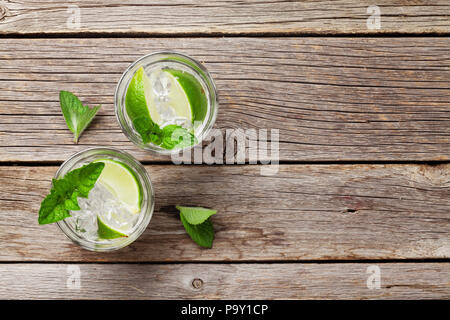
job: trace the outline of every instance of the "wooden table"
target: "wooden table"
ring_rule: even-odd
[[[320,1],[161,1],[88,0],[84,1],[0,1],[0,298],[60,298],[139,299],[170,298],[295,299],[338,298],[373,299],[450,298],[450,4],[448,0],[435,0],[431,6],[421,1],[375,1],[381,13],[381,29],[369,20],[374,1],[358,0]],[[115,118],[113,100],[116,83],[128,65],[142,55],[161,50],[179,50],[203,62],[214,76],[220,97],[220,110],[215,128],[280,129],[280,165],[278,175],[261,176],[260,165],[173,165],[168,157],[152,155],[136,148],[122,133]],[[146,165],[156,191],[156,208],[151,223],[139,240],[123,250],[108,254],[88,252],[69,242],[55,225],[38,226],[37,212],[58,166],[73,153],[95,145],[116,147],[129,152]],[[186,236],[173,205],[214,207],[219,212],[213,219],[217,235],[212,250],[201,249]],[[71,90],[89,105],[102,104],[102,110],[76,146],[61,114],[58,99],[59,90]],[[70,285],[72,271],[80,269],[80,287]],[[379,271],[380,289],[368,277]],[[79,26],[76,14],[80,10]]]

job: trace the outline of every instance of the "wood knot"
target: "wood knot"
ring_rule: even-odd
[[[203,285],[203,280],[197,278],[193,280],[192,283],[193,288],[198,289],[200,289]]]
[[[8,12],[8,8],[1,5],[0,6],[0,21],[4,19],[6,16]]]
[[[348,208],[342,213],[356,214],[358,211],[357,209],[352,208]]]

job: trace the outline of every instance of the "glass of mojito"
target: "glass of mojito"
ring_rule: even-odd
[[[69,239],[86,249],[94,251],[110,251],[119,249],[128,245],[137,239],[144,231],[149,223],[152,216],[154,205],[154,195],[150,179],[144,167],[129,154],[112,148],[90,148],[74,155],[62,164],[56,174],[55,179],[61,178],[70,172],[91,163],[100,162],[104,163],[103,169],[94,186],[90,191],[87,198],[78,198],[78,203],[81,210],[70,211],[70,217],[57,222],[58,226]]]
[[[115,95],[115,109],[117,118],[124,134],[134,143],[141,148],[163,154],[170,154],[186,148],[190,148],[202,141],[214,124],[218,110],[218,98],[214,82],[209,73],[204,66],[195,60],[182,54],[171,52],[159,52],[142,57],[128,67],[122,76],[118,84]]]

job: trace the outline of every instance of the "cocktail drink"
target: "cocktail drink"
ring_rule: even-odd
[[[185,148],[189,148],[202,141],[214,124],[218,110],[217,94],[214,83],[206,68],[198,62],[182,54],[166,52],[147,55],[139,59],[130,66],[124,73],[118,84],[115,96],[115,105],[116,115],[123,131],[130,140],[141,148],[165,154],[173,153]]]
[[[89,192],[87,198],[79,197],[78,202],[79,210],[70,211],[70,217],[57,222],[62,231],[74,242],[89,250],[100,251],[109,251],[121,248],[129,244],[138,238],[146,228],[152,216],[154,203],[153,191],[150,179],[144,167],[130,155],[118,150],[107,148],[92,148],[76,154],[62,164],[56,175],[55,179],[61,178],[70,172],[90,164],[101,164],[102,171],[93,187]]]

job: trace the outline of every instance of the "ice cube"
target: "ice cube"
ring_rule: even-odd
[[[161,110],[160,114],[162,121],[166,122],[167,121],[171,121],[176,115],[175,111],[171,106],[167,105],[166,105],[162,107]]]
[[[73,211],[70,212],[72,217],[66,219],[67,223],[71,226],[74,231],[87,240],[98,241],[98,233],[97,216],[100,215],[103,221],[110,227],[120,229],[125,232],[133,227],[137,221],[138,214],[133,213],[120,201],[103,186],[99,183],[96,183],[93,189],[92,188],[87,199],[83,198],[78,198],[78,202],[81,210]]]
[[[156,72],[152,74],[151,79],[153,87],[153,90],[157,97],[162,101],[166,101],[168,95],[170,91],[170,81],[168,77],[165,72]]]
[[[183,117],[175,117],[173,120],[174,124],[176,124],[188,129],[192,127],[192,124],[187,118]]]

